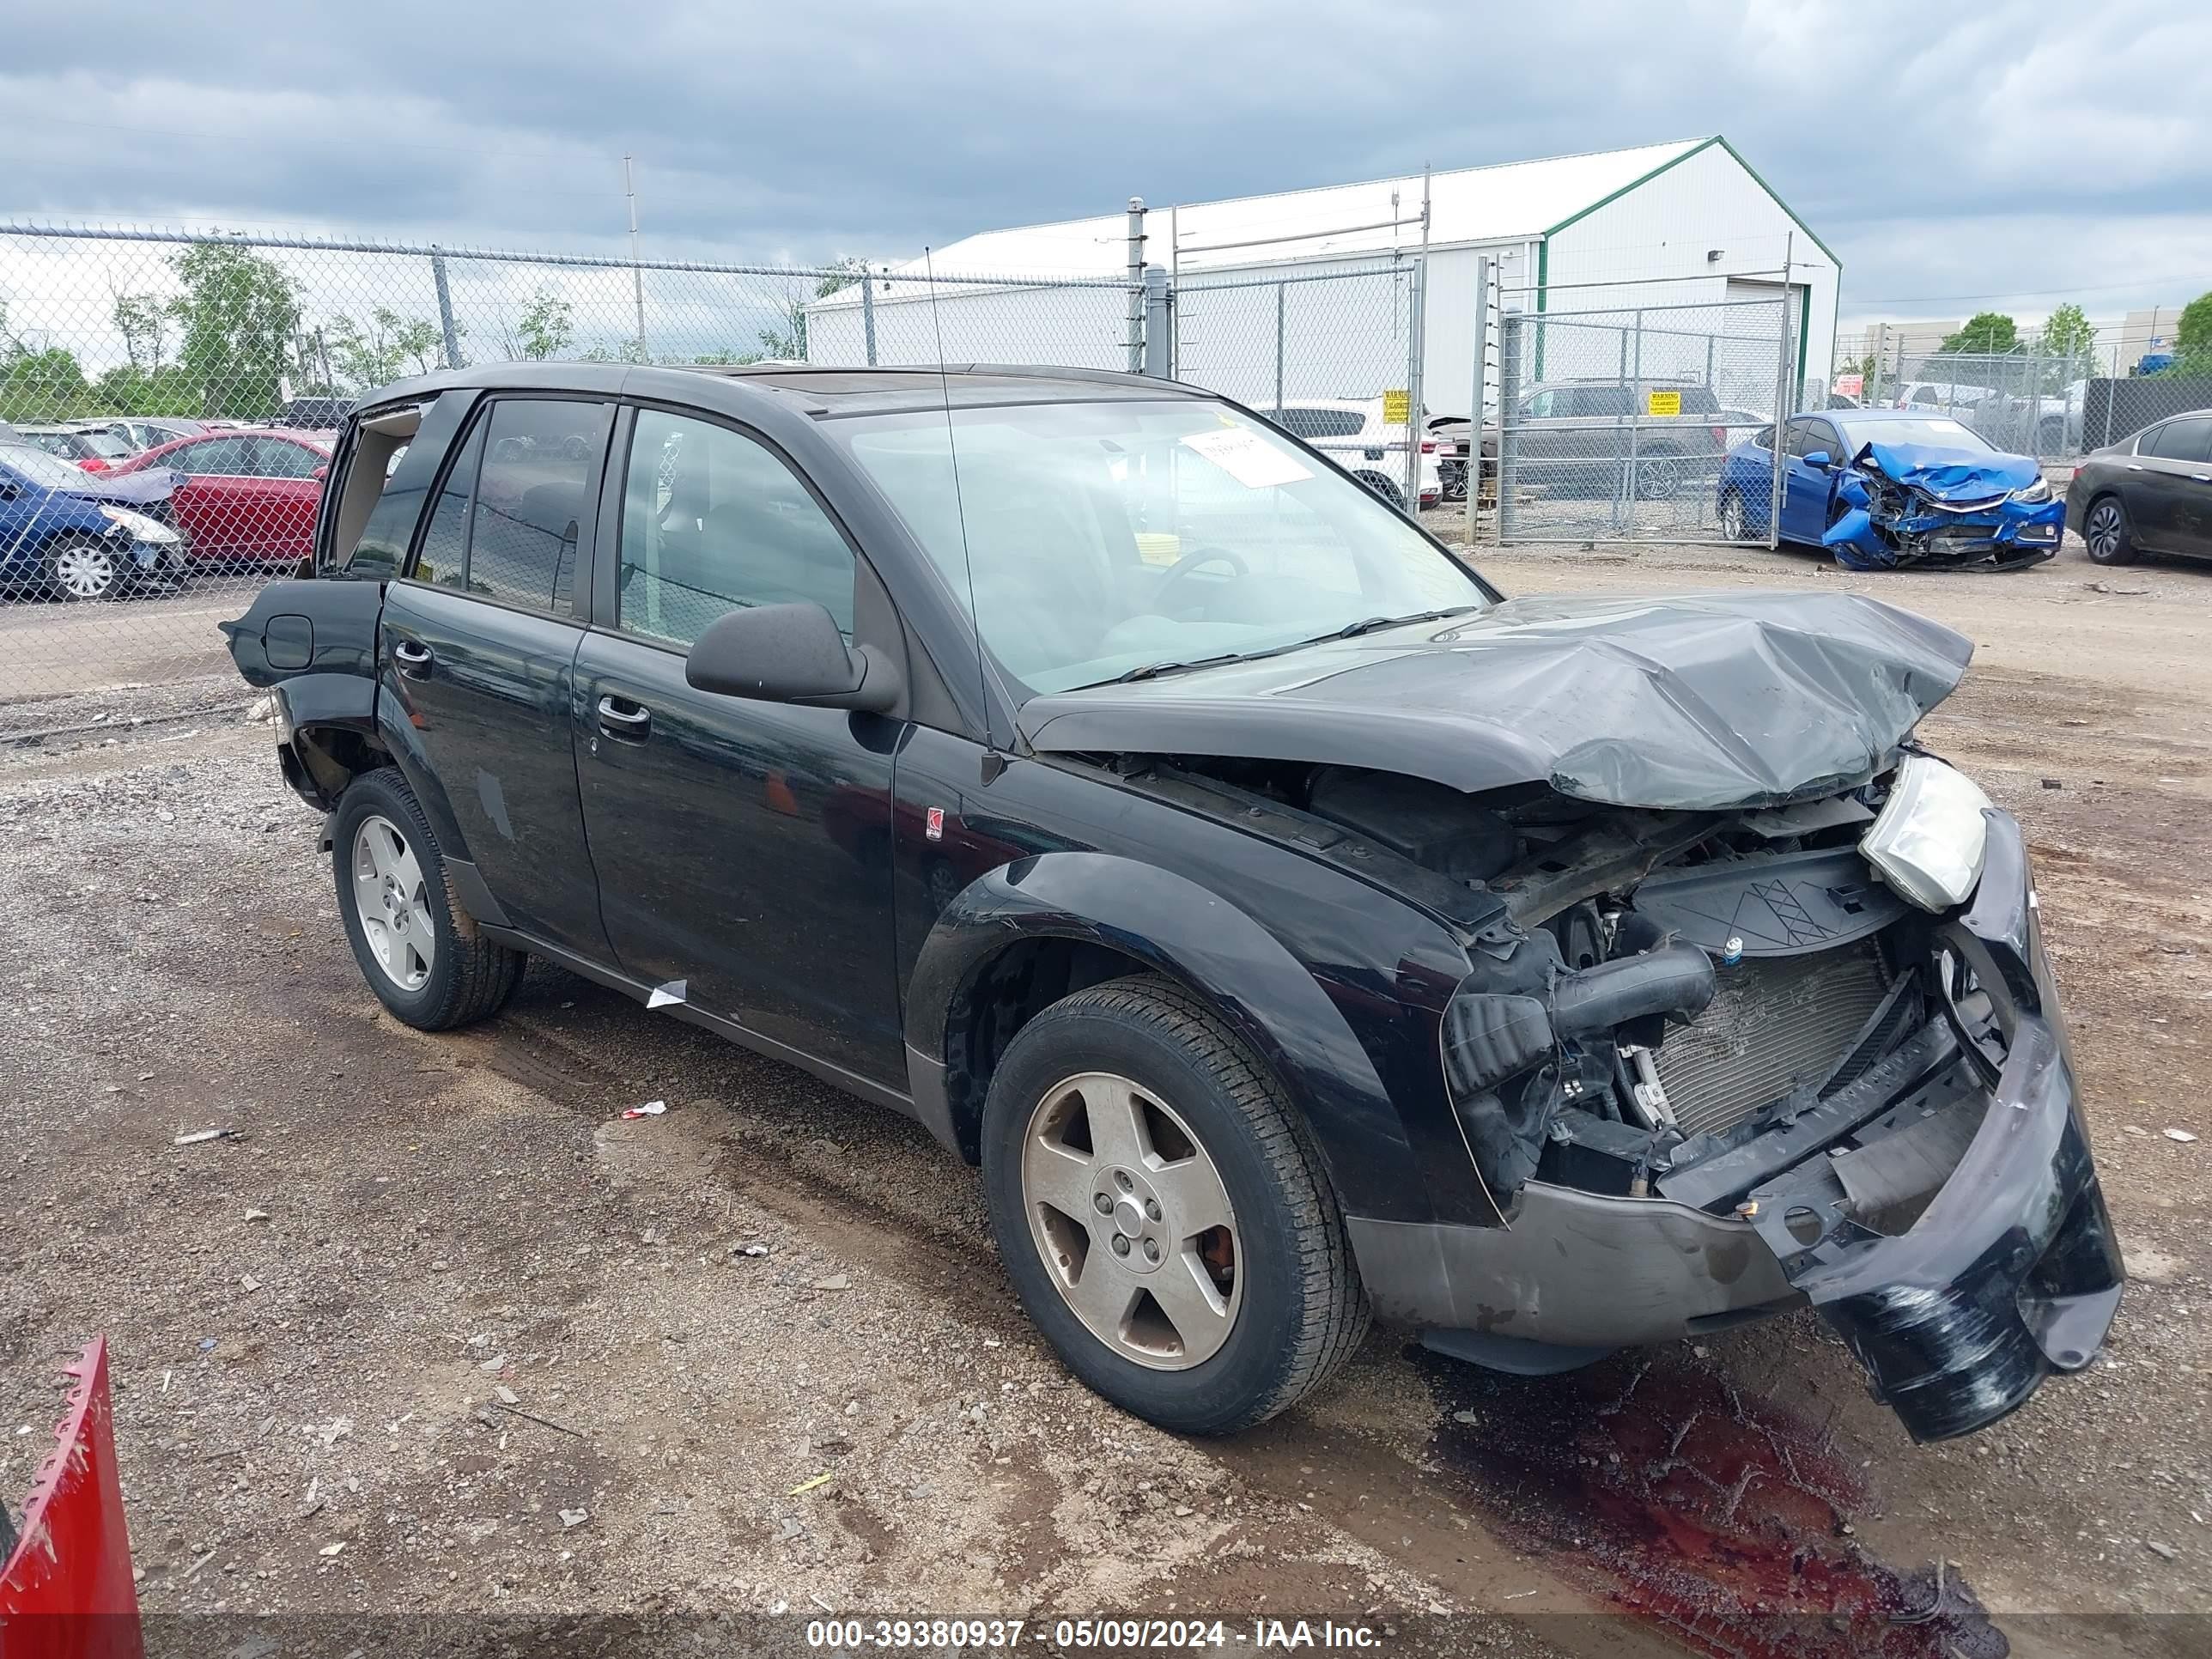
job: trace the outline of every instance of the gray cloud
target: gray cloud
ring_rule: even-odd
[[[1978,304],[1950,295],[2014,295],[2024,315],[2073,295],[2098,315],[2212,287],[2212,15],[2136,0],[2091,7],[1996,0],[1954,19],[1924,3],[1600,3],[1513,9],[1251,0],[1048,7],[991,0],[833,6],[387,3],[342,25],[318,10],[206,1],[96,29],[66,7],[17,16],[0,86],[0,211],[20,217],[264,226],[613,252],[622,246],[621,155],[634,152],[650,252],[811,259],[845,251],[893,258],[994,226],[1114,210],[1131,192],[1167,203],[1723,131],[1843,258],[1846,314],[1952,314]]]

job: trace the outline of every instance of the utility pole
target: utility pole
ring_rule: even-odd
[[[633,276],[636,324],[636,336],[641,356],[644,356],[646,339],[645,319],[638,238],[639,228],[631,155],[626,154],[623,158],[624,178],[629,217],[629,235],[633,263]]]

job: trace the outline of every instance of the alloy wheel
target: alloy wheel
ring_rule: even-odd
[[[1680,466],[1672,459],[1650,459],[1638,462],[1636,478],[1638,500],[1654,501],[1670,500],[1676,493],[1680,484]]]
[[[2093,557],[2101,562],[2111,559],[2119,548],[2123,535],[2122,516],[2117,503],[2108,501],[2098,505],[2090,514],[2085,530],[2085,541]]]
[[[357,920],[374,961],[391,982],[404,992],[418,991],[428,978],[435,958],[436,939],[424,876],[418,858],[398,828],[383,816],[365,817],[356,831],[351,854],[352,889]]]
[[[53,569],[56,580],[70,598],[80,599],[99,599],[109,592],[116,582],[118,570],[112,554],[102,546],[89,542],[71,544],[56,552]]]
[[[1180,1370],[1202,1364],[1219,1350],[1233,1329],[1242,1299],[1242,1252],[1234,1213],[1218,1170],[1188,1125],[1166,1103],[1127,1078],[1104,1072],[1071,1076],[1045,1093],[1032,1113],[1022,1144],[1021,1182],[1031,1238],[1061,1297],[1094,1336],[1121,1357],[1152,1370]]]
[[[1747,539],[1747,520],[1743,501],[1740,492],[1731,489],[1723,496],[1720,510],[1720,524],[1723,538],[1732,542]]]

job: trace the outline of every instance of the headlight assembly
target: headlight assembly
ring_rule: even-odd
[[[2039,478],[2033,483],[2014,493],[2013,499],[2024,504],[2037,504],[2051,501],[2052,493],[2047,479]]]
[[[1896,771],[1887,801],[1859,845],[1861,852],[1884,881],[1903,897],[1929,912],[1942,912],[1966,902],[1978,884],[1984,869],[1990,801],[1978,785],[1948,765],[1930,757],[1915,756],[1905,758]]]
[[[176,532],[146,515],[125,508],[104,504],[100,510],[110,521],[137,541],[154,544],[173,544],[179,539]]]

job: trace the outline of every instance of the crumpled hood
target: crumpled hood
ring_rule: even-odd
[[[1651,809],[1716,810],[1776,803],[1847,787],[1882,770],[1917,721],[1958,684],[1972,653],[1972,642],[1948,629],[1883,603],[1856,596],[1730,592],[1667,596],[1530,597],[1509,601],[1480,615],[1398,628],[1177,676],[1035,697],[1020,710],[1021,732],[1041,752],[1185,754],[1347,765],[1419,776],[1468,792],[1540,781],[1571,797]]]
[[[173,493],[178,475],[168,468],[150,468],[141,471],[86,473],[84,483],[70,485],[66,493],[106,503],[135,507],[167,500]]]
[[[1892,445],[1875,442],[1866,445],[1860,454],[1893,480],[1947,502],[1981,501],[2030,486],[2040,477],[2040,470],[2034,459],[2024,456],[1913,444]]]

